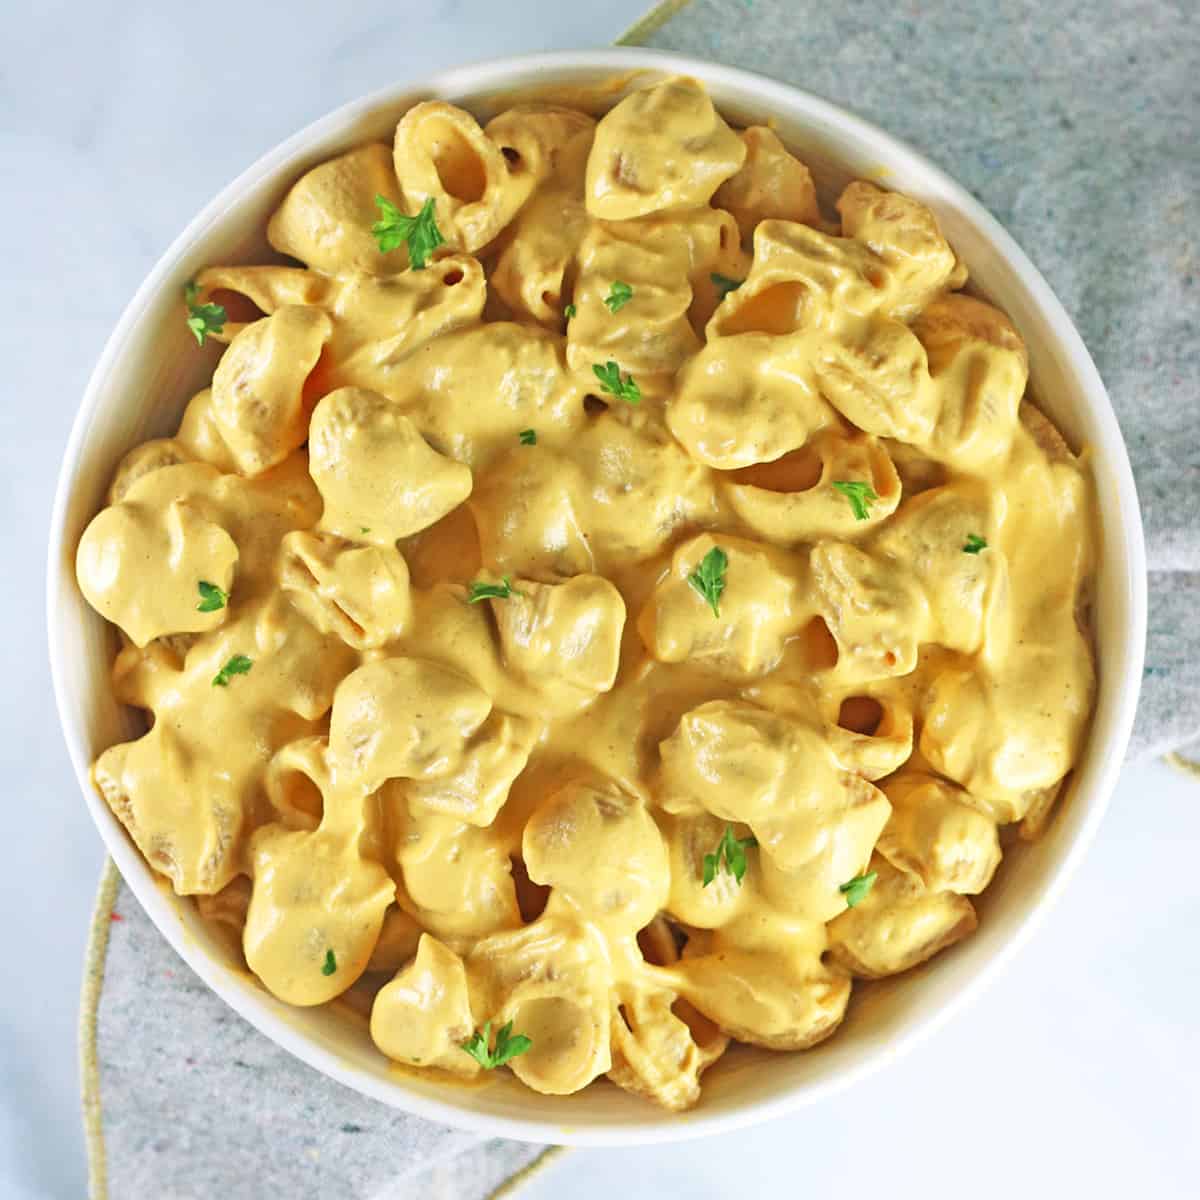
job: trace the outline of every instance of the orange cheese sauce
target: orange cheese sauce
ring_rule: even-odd
[[[1005,314],[962,292],[967,272],[922,204],[857,181],[823,214],[808,169],[767,126],[731,129],[696,81],[678,77],[630,92],[601,116],[567,104],[521,103],[486,123],[443,101],[419,103],[399,121],[393,146],[372,142],[313,168],[295,183],[268,225],[271,245],[301,265],[208,268],[189,303],[222,307],[208,334],[228,344],[209,387],[191,400],[176,435],[131,450],[78,548],[77,577],[87,600],[122,632],[113,689],[150,716],[149,732],[98,757],[93,780],[151,865],[239,941],[247,966],[273,994],[297,1006],[348,1002],[396,1064],[470,1079],[484,1069],[462,1046],[489,1021],[530,1040],[506,1065],[539,1092],[572,1093],[601,1076],[675,1110],[697,1103],[703,1071],[734,1041],[801,1051],[836,1031],[856,980],[904,972],[975,929],[974,896],[1001,866],[1001,826],[1037,833],[1081,750],[1095,690],[1084,614],[1093,562],[1090,482],[1053,427],[1026,399],[1027,355]],[[378,245],[379,196],[409,217],[431,212],[441,239],[427,257]]]

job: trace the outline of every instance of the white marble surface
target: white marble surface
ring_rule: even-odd
[[[0,332],[9,395],[0,410],[0,555],[8,574],[0,599],[3,627],[13,631],[0,702],[9,866],[0,875],[0,1197],[82,1197],[85,1188],[75,1049],[80,960],[102,849],[75,791],[55,719],[46,668],[43,599],[44,544],[54,477],[78,396],[110,326],[152,262],[200,205],[263,150],[330,107],[396,78],[494,54],[606,43],[641,13],[645,0],[563,4],[535,0],[242,4],[219,10],[138,0],[47,3],[7,7],[0,91],[0,251],[9,299]],[[678,1148],[572,1153],[530,1187],[529,1198],[818,1195],[883,1184],[893,1196],[1195,1195],[1200,1177],[1200,974],[1193,946],[1200,921],[1200,787],[1156,764],[1127,770],[1099,842],[1070,893],[1005,980],[947,1031],[889,1072],[819,1110],[751,1132]]]

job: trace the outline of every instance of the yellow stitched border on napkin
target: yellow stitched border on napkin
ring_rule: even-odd
[[[108,1200],[106,1155],[103,1133],[100,1086],[96,1044],[98,1007],[103,984],[112,913],[121,878],[112,860],[106,859],[92,913],[85,957],[78,1038],[83,1118],[88,1169],[90,1200]]]
[[[517,1172],[490,1194],[487,1200],[501,1200],[514,1196],[516,1192],[571,1148],[563,1146],[550,1146],[537,1158]]]
[[[641,45],[648,38],[689,5],[692,0],[663,0],[648,11],[615,40],[615,45]]]
[[[1188,758],[1177,752],[1169,752],[1163,757],[1167,763],[1185,774],[1200,780],[1200,763]]]

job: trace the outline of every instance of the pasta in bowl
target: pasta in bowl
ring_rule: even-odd
[[[353,144],[298,174],[265,225],[272,249],[298,263],[205,264],[178,313],[198,342],[228,345],[175,429],[128,452],[77,548],[78,583],[90,604],[122,631],[113,694],[153,718],[143,737],[99,748],[91,779],[148,863],[236,938],[246,968],[285,1004],[363,1014],[374,1045],[396,1064],[434,1073],[426,1089],[504,1069],[548,1097],[577,1093],[602,1076],[673,1111],[698,1103],[702,1076],[735,1043],[816,1054],[867,981],[902,975],[966,936],[1011,835],[1035,837],[1083,752],[1096,696],[1087,615],[1097,554],[1092,483],[1054,426],[1025,395],[1029,361],[1021,335],[1001,310],[962,290],[968,273],[928,205],[872,181],[852,179],[823,211],[805,156],[762,122],[726,121],[696,78],[677,74],[634,82],[614,104],[521,101],[484,120],[442,98],[407,106],[391,141]]]

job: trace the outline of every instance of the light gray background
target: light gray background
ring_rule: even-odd
[[[80,1197],[85,1189],[75,1050],[80,961],[102,850],[75,790],[54,715],[47,676],[43,608],[44,541],[54,478],[78,397],[112,323],[153,261],[203,202],[266,149],[328,108],[387,82],[491,54],[608,43],[642,12],[645,0],[469,0],[203,5],[124,0],[32,4],[0,0],[0,253],[7,303],[0,321],[0,358],[8,391],[0,410],[0,558],[7,576],[0,597],[0,627],[10,632],[0,699],[7,859],[0,887],[0,1197]],[[1200,923],[1200,786],[1156,764],[1127,769],[1098,844],[1068,895],[1007,977],[967,1014],[895,1068],[820,1109],[754,1131],[676,1148],[572,1153],[529,1189],[527,1200],[842,1194],[868,1186],[902,1199],[1025,1195],[1194,1196],[1200,1174],[1200,973],[1194,947]],[[269,1179],[248,1181],[246,1196],[270,1194]],[[874,5],[860,5],[869,31]]]

